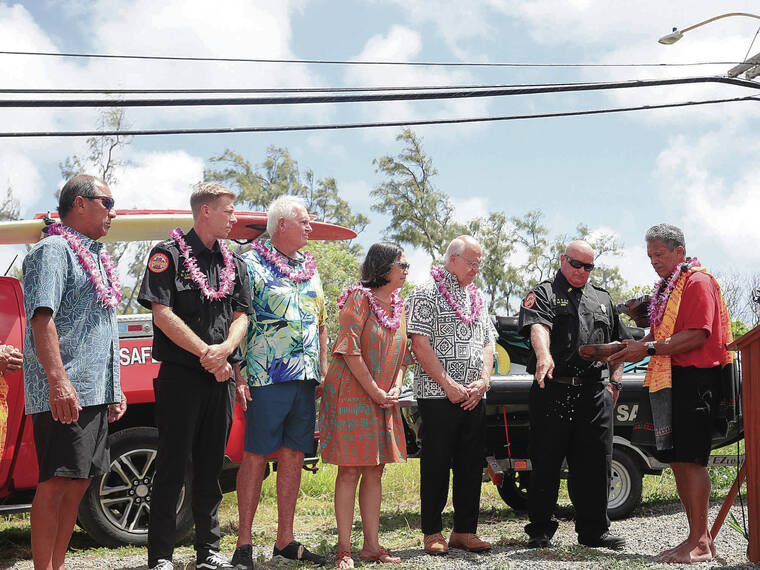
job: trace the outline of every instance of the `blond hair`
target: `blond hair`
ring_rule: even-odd
[[[222,196],[228,196],[234,199],[236,194],[231,190],[217,183],[208,182],[196,184],[190,197],[190,206],[194,217],[197,216],[202,205],[212,203]]]

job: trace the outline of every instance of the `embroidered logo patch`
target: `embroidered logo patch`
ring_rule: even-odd
[[[527,295],[523,302],[523,307],[527,309],[528,309],[532,308],[535,303],[536,299],[536,297],[535,293],[531,292],[531,293]]]
[[[156,273],[160,273],[164,271],[168,268],[169,264],[169,260],[166,254],[160,253],[156,253],[149,259],[148,263],[148,267],[150,271]]]

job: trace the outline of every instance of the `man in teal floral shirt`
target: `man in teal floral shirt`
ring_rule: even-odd
[[[327,341],[325,300],[321,282],[312,255],[298,251],[307,244],[311,228],[311,219],[302,199],[291,196],[282,196],[273,202],[268,211],[267,229],[271,241],[254,243],[253,250],[244,256],[248,268],[253,308],[245,343],[245,366],[236,370],[237,399],[246,413],[244,454],[237,478],[239,533],[236,552],[231,562],[238,568],[253,569],[251,527],[258,503],[268,455],[276,452],[278,459],[277,477],[278,529],[272,556],[278,560],[302,560],[322,564],[325,558],[309,551],[293,537],[293,523],[304,455],[313,451],[313,434],[315,423],[315,387],[321,383],[327,368],[326,345]]]

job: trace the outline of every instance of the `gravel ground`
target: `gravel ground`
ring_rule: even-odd
[[[657,563],[656,556],[659,552],[676,544],[687,535],[686,518],[679,504],[666,504],[637,509],[635,516],[623,521],[612,522],[612,533],[627,537],[627,547],[620,551],[587,548],[577,545],[570,510],[565,508],[560,511],[560,527],[554,538],[552,548],[537,550],[526,549],[521,531],[525,521],[523,517],[481,525],[480,536],[495,545],[490,553],[477,555],[454,550],[447,557],[433,557],[425,555],[420,546],[394,550],[404,561],[397,568],[495,568],[528,569],[591,568],[595,569],[618,568],[685,568],[681,565]],[[760,568],[746,561],[746,540],[724,523],[716,541],[718,557],[710,562],[694,564],[688,568],[702,569],[713,568],[731,569]],[[142,570],[146,568],[144,554],[125,557],[73,553],[67,559],[67,569],[121,569]],[[193,551],[186,547],[175,552],[175,567],[189,570],[195,568]],[[11,566],[0,563],[0,569],[32,570],[31,561],[20,561]],[[255,548],[262,561],[271,554],[271,546]],[[301,540],[310,545],[319,544],[320,537],[299,536]],[[710,508],[710,521],[714,520],[720,506],[717,502]],[[731,509],[741,521],[741,510],[737,504]],[[261,568],[276,567],[266,562]],[[355,553],[355,563],[359,567],[358,553]]]

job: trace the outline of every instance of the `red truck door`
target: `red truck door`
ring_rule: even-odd
[[[4,379],[6,386],[7,419],[5,425],[5,440],[4,445],[0,447],[0,490],[7,486],[11,465],[21,441],[20,432],[24,415],[24,404],[23,371],[19,371],[7,374]],[[23,296],[20,283],[17,279],[8,277],[0,277],[0,344],[11,344],[22,349],[24,340],[25,319],[23,307]]]

